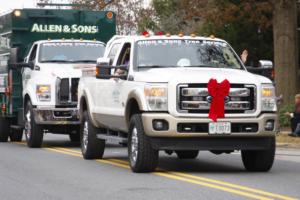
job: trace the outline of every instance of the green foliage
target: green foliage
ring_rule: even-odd
[[[293,104],[289,104],[282,106],[279,110],[279,119],[280,127],[286,127],[290,126],[290,118],[286,116],[285,115],[286,112],[293,112],[294,106]]]
[[[273,60],[273,41],[272,18],[272,12],[273,12],[271,0],[260,1],[254,0],[225,0],[221,1],[213,0],[152,0],[152,9],[154,10],[155,20],[152,19],[148,16],[144,16],[146,20],[141,20],[143,26],[139,26],[155,32],[160,31],[168,32],[172,34],[178,34],[179,32],[183,32],[187,34],[196,33],[203,36],[208,36],[212,34],[229,42],[238,53],[239,54],[246,48],[249,52],[249,57],[253,62],[255,66],[258,62],[258,60],[264,59]]]
[[[271,1],[263,1],[247,0],[243,1],[237,0],[228,0],[220,2],[215,0],[213,5],[211,5],[211,12],[207,14],[205,23],[199,30],[199,34],[209,35],[213,34],[217,37],[224,39],[230,43],[239,54],[246,48],[249,52],[249,57],[257,66],[258,60],[262,59],[273,60],[274,51],[273,50],[273,40],[272,17],[272,5]]]

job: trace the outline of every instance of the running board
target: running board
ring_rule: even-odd
[[[128,139],[127,138],[123,138],[119,136],[114,136],[102,134],[97,134],[97,138],[99,139],[111,141],[119,143],[127,143],[128,141]]]

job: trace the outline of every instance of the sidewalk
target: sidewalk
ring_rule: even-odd
[[[290,134],[290,133],[289,129],[283,128],[277,136],[276,139],[277,145],[278,147],[293,148],[300,148],[300,137],[292,137],[287,135]]]

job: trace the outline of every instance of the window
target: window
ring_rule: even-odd
[[[120,46],[120,43],[117,43],[113,44],[113,45],[108,55],[109,59],[110,57],[111,63],[109,64],[112,64],[114,60]]]
[[[129,66],[130,61],[130,57],[131,45],[130,43],[125,43],[123,47],[118,60],[117,65],[124,65]]]
[[[37,45],[34,45],[34,46],[31,52],[29,59],[30,62],[34,62],[36,58],[37,49]]]

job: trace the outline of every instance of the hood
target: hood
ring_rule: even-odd
[[[69,64],[61,63],[43,63],[39,65],[41,73],[44,73],[52,75],[53,77],[64,78],[72,77],[76,78],[80,78],[82,75],[82,71],[87,70],[94,69],[96,66],[96,64],[73,64],[67,63]]]
[[[226,79],[231,83],[243,84],[264,83],[272,83],[270,80],[262,76],[255,75],[244,70],[231,69],[223,68],[190,68],[186,67],[184,68],[159,68],[151,69],[135,73],[134,75],[135,81],[147,82],[151,83],[152,82],[164,83],[171,82],[175,81],[179,83],[206,83],[212,78],[217,79],[218,83]]]

